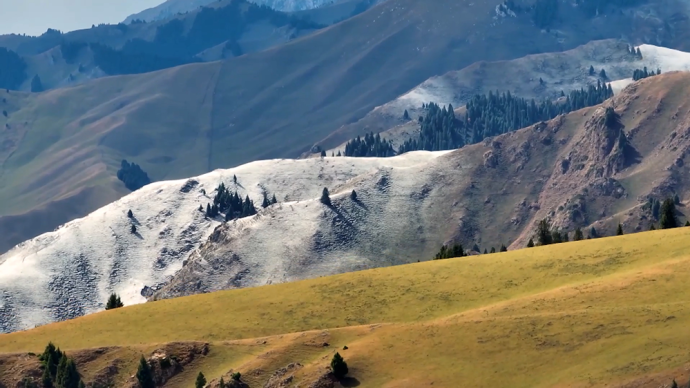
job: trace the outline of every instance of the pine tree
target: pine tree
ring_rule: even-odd
[[[206,212],[206,217],[211,218],[212,216],[212,210],[210,204],[207,203]]]
[[[488,254],[488,252],[486,248],[485,248],[483,252],[483,254]]]
[[[619,236],[623,235],[624,234],[623,232],[622,225],[619,223],[617,228],[616,235]]]
[[[81,379],[76,368],[76,365],[72,359],[67,357],[62,357],[58,369],[56,379],[56,384],[58,388],[78,388]]]
[[[589,239],[590,238],[596,238],[598,237],[598,233],[595,228],[595,227],[592,226],[590,229]]]
[[[240,381],[241,377],[241,373],[239,372],[234,372],[236,373],[232,373],[231,377],[233,381],[238,382]]]
[[[52,379],[51,375],[50,374],[49,368],[45,367],[42,376],[41,380],[41,384],[42,388],[53,388]]]
[[[270,203],[266,192],[264,192],[263,195],[262,208],[266,208],[271,205],[270,204]]]
[[[599,74],[600,78],[604,80],[608,79],[607,78],[607,77],[606,73],[604,69],[602,69]]]
[[[687,227],[690,226],[690,221],[686,221],[685,225],[683,225]]]
[[[671,388],[678,388],[678,385],[676,381],[675,380],[674,378],[672,381]]]
[[[348,368],[347,364],[337,351],[333,357],[330,365],[334,376],[338,379],[340,379],[346,376],[348,372]]]
[[[539,222],[537,229],[536,236],[538,245],[542,246],[549,245],[553,243],[552,237],[551,228],[549,221],[544,219]]]
[[[199,210],[200,212],[204,212],[203,206],[200,204],[199,206]]]
[[[527,248],[530,248],[534,247],[534,243],[532,238],[530,238],[527,245]]]
[[[146,360],[142,354],[136,376],[137,379],[141,388],[155,388],[155,385],[149,364]]]
[[[561,238],[562,242],[569,242],[569,237],[568,232],[563,232]]]
[[[271,204],[276,204],[278,202],[274,193],[271,199]]]
[[[500,252],[507,252],[507,248],[506,246],[502,244],[500,248]]]
[[[555,244],[563,243],[561,234],[558,230],[554,229],[551,234],[552,243]]]
[[[674,228],[678,227],[678,221],[676,217],[676,211],[674,202],[671,198],[667,198],[663,203],[661,207],[661,211],[660,226],[661,229],[667,229]]]
[[[205,377],[202,372],[199,372],[199,373],[196,380],[195,385],[196,388],[201,388],[205,387],[206,383],[207,382]]]
[[[582,230],[578,227],[575,232],[574,235],[573,240],[575,241],[579,241],[584,240],[584,236]]]
[[[237,179],[236,175],[233,175],[233,181],[236,185],[237,183]]]
[[[595,70],[593,66],[591,65],[589,70],[589,74],[590,76],[594,76],[595,72]]]
[[[351,193],[350,197],[353,201],[357,201],[357,194],[355,190],[353,189]]]
[[[492,254],[497,252],[496,251],[494,247],[491,247],[490,253]]]
[[[322,150],[320,154],[320,155],[322,158],[327,156],[325,150]]]
[[[221,377],[219,383],[219,388],[225,388],[225,383],[223,377]]]
[[[410,117],[408,112],[406,109],[404,110],[403,119],[409,121],[410,119]]]
[[[131,232],[132,234],[136,234],[137,233],[137,229],[135,224],[132,224],[131,227]]]
[[[655,225],[652,223],[651,222],[649,230],[652,231],[656,230]]]
[[[105,309],[107,310],[124,307],[124,305],[121,300],[118,294],[112,293],[109,298],[106,305]]]
[[[322,192],[322,195],[320,199],[321,203],[330,207],[332,205],[329,192],[327,188],[324,188]]]
[[[128,209],[127,217],[129,218],[133,218],[133,213],[131,209],[129,211]]]

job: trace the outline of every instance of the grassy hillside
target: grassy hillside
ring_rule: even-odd
[[[645,375],[678,369],[690,361],[690,334],[685,329],[690,322],[687,276],[690,272],[690,229],[682,228],[514,251],[506,253],[430,262],[360,272],[293,283],[200,295],[128,307],[34,329],[0,336],[0,353],[37,352],[51,339],[72,354],[81,354],[77,349],[117,346],[122,362],[171,342],[200,341],[210,343],[210,353],[196,359],[165,386],[188,386],[200,369],[210,378],[217,378],[231,370],[240,370],[251,384],[260,386],[278,369],[296,361],[305,366],[294,373],[295,381],[310,381],[320,376],[334,351],[338,349],[350,365],[351,377],[368,387],[439,386],[443,387],[512,385],[522,387],[555,386],[611,386]],[[80,368],[88,381],[108,357],[100,355],[101,362],[85,360]],[[12,363],[0,363],[0,376],[7,375]],[[118,378],[134,373],[132,366],[117,373]],[[102,353],[115,357],[112,349]]]

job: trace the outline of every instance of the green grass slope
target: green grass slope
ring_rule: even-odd
[[[304,365],[294,373],[293,383],[311,381],[321,376],[333,353],[338,349],[350,365],[350,376],[366,387],[457,386],[486,387],[509,384],[520,387],[575,386],[610,386],[624,383],[644,375],[678,370],[689,362],[690,288],[685,280],[690,272],[690,229],[681,228],[493,254],[379,269],[293,283],[206,294],[127,307],[29,330],[0,336],[0,353],[37,352],[49,341],[54,341],[72,354],[79,354],[78,349],[112,347],[130,355],[121,356],[121,363],[171,342],[198,341],[209,343],[211,352],[195,360],[165,386],[189,386],[200,369],[212,380],[238,369],[253,386],[263,386],[274,371],[291,363]],[[86,360],[80,369],[87,380],[94,376],[95,361]],[[123,381],[134,373],[133,366],[116,374]],[[0,363],[0,376],[8,372],[13,363]]]

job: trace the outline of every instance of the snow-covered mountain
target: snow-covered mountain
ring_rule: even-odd
[[[303,277],[329,274],[369,266],[362,257],[342,257],[338,264],[311,265],[305,256],[305,262],[288,262],[280,255],[281,249],[290,249],[296,254],[309,251],[310,242],[293,239],[291,234],[301,231],[311,235],[318,234],[324,208],[319,199],[325,186],[330,188],[334,199],[349,196],[352,189],[365,185],[377,184],[386,190],[396,190],[394,196],[410,202],[410,193],[422,186],[423,175],[416,174],[445,153],[416,152],[393,158],[335,158],[259,161],[228,170],[218,170],[193,179],[153,183],[92,213],[19,245],[0,257],[0,332],[23,329],[50,322],[74,317],[101,310],[110,292],[119,292],[125,304],[144,303],[156,288],[169,281],[183,268],[186,260],[222,222],[222,217],[209,220],[199,208],[213,202],[214,190],[222,183],[243,197],[249,195],[260,209],[264,191],[276,195],[279,203],[259,211],[259,215],[228,223],[228,227],[235,228],[238,239],[249,229],[259,230],[262,237],[273,236],[259,245],[255,245],[257,237],[242,243],[254,251],[252,260],[266,267],[253,272],[255,278],[242,284],[255,285],[290,279],[282,271],[289,266],[294,272],[304,270]],[[292,230],[280,230],[272,227],[275,217],[291,220]],[[393,223],[408,223],[404,219],[376,213],[370,215]],[[358,204],[364,212],[370,201],[364,200]],[[361,198],[368,198],[365,189]]]
[[[634,70],[646,68],[651,72],[659,69],[663,72],[690,70],[690,53],[648,44],[636,46],[642,54],[641,58],[630,55],[628,43],[616,40],[589,41],[589,43],[568,51],[532,55],[509,61],[479,62],[466,68],[431,78],[394,100],[376,108],[359,121],[344,127],[339,131],[361,134],[377,129],[390,130],[382,133],[383,137],[392,141],[396,147],[418,132],[417,123],[405,123],[402,119],[405,109],[412,118],[423,114],[422,105],[433,102],[444,106],[450,104],[457,108],[463,106],[475,95],[509,91],[514,95],[524,98],[549,99],[559,98],[561,91],[565,93],[602,82],[611,83],[615,94],[631,83]],[[330,152],[344,149],[345,143],[340,144],[326,143],[318,144]],[[599,77],[602,70],[606,72],[606,80]],[[589,74],[590,66],[595,69],[594,74]]]
[[[124,23],[130,23],[135,20],[140,20],[150,22],[165,19],[181,13],[185,13],[210,4],[219,0],[168,0],[163,3],[155,7],[150,8],[136,14],[131,15],[125,19]],[[248,0],[254,3],[261,5],[265,5],[279,11],[291,12],[312,9],[328,4],[336,2],[336,0]]]

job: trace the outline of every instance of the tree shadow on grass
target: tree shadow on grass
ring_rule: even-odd
[[[339,380],[340,384],[344,387],[356,387],[360,386],[360,381],[353,377],[345,377]]]

